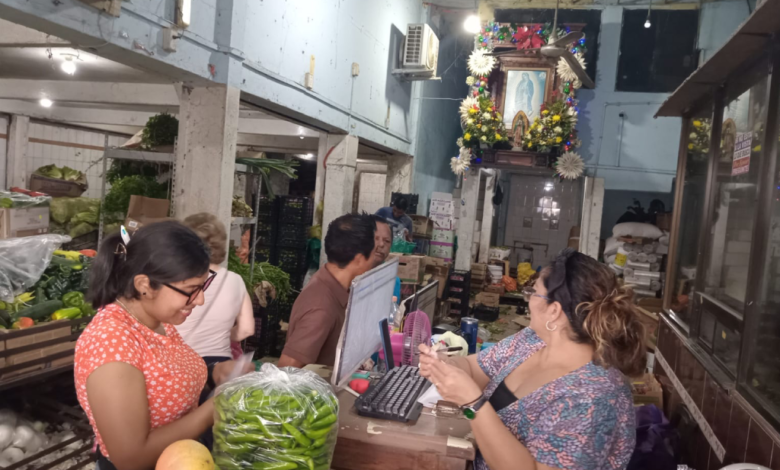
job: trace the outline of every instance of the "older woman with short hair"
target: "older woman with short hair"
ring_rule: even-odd
[[[194,308],[189,319],[176,327],[185,342],[203,358],[207,366],[232,359],[231,341],[239,342],[254,334],[255,328],[252,304],[241,276],[220,266],[227,258],[227,233],[224,225],[214,215],[207,213],[199,213],[185,218],[183,223],[197,234],[210,249],[210,268],[217,273],[212,285],[206,295],[204,305]]]

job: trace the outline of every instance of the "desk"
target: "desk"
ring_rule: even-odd
[[[474,460],[476,453],[474,445],[464,438],[471,432],[469,421],[463,419],[433,417],[427,409],[413,425],[358,416],[354,407],[355,397],[347,391],[342,390],[337,393],[340,402],[338,439],[331,468],[337,470],[463,470],[467,468],[468,462]]]

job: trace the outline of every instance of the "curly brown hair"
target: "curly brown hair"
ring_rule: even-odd
[[[645,329],[638,317],[639,313],[633,302],[633,293],[630,289],[620,286],[614,273],[604,265],[589,257],[571,249],[567,249],[560,253],[554,262],[545,272],[543,281],[548,291],[547,296],[551,299],[560,303],[572,327],[573,340],[579,343],[591,344],[595,350],[594,361],[605,367],[615,367],[629,377],[638,376],[644,372],[646,363],[645,338]]]
[[[227,253],[227,234],[225,226],[215,215],[203,212],[189,216],[183,220],[184,225],[194,231],[206,244],[210,250],[210,263],[216,265],[221,264],[226,259]]]

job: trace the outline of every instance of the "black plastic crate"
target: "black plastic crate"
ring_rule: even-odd
[[[279,316],[277,306],[273,302],[266,307],[261,307],[255,296],[252,296],[252,300],[255,319],[255,334],[246,340],[246,346],[255,350],[254,358],[258,359],[276,354],[278,351],[277,341],[280,328],[279,321]]]
[[[268,246],[261,246],[258,244],[255,251],[255,259],[257,263],[267,262],[271,263],[273,259],[273,249]]]
[[[498,320],[500,311],[499,307],[489,307],[482,305],[476,305],[472,310],[472,317],[473,317],[480,321],[491,322]]]
[[[283,224],[278,226],[277,230],[276,241],[277,246],[287,248],[305,249],[308,241],[308,226],[304,225],[290,224]]]
[[[450,317],[456,317],[460,318],[461,317],[468,316],[470,309],[468,301],[458,303],[450,301],[449,304],[449,311],[447,312]]]
[[[312,198],[294,196],[278,196],[278,220],[280,224],[312,225],[314,206]]]
[[[254,227],[257,231],[257,246],[274,246],[276,243],[276,233],[275,226],[271,224],[263,224],[259,223]]]
[[[471,285],[471,271],[454,270],[449,273],[449,279],[450,289],[454,286],[462,287],[465,286],[467,287]]]
[[[305,274],[306,264],[306,250],[289,248],[277,248],[274,260],[274,263],[281,269],[292,276],[293,275],[298,275],[303,272]]]

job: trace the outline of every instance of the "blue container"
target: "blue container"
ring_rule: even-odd
[[[463,317],[461,320],[461,329],[462,335],[469,345],[468,348],[469,354],[476,354],[479,324],[477,318],[467,317]]]

